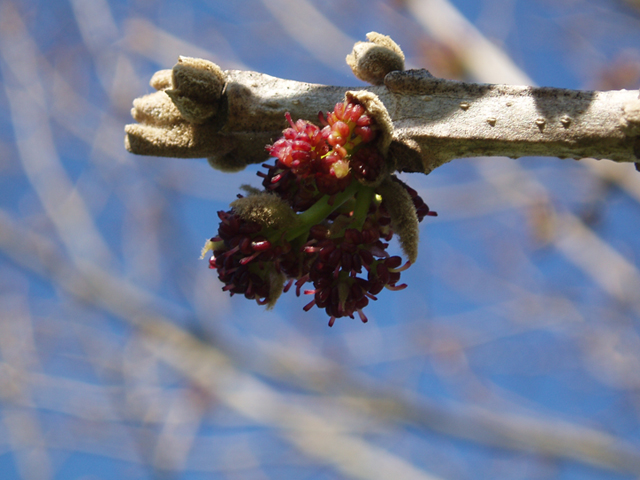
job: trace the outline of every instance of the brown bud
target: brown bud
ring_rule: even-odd
[[[173,88],[165,90],[180,112],[185,120],[189,122],[199,124],[204,122],[216,114],[218,110],[225,81],[225,75],[219,67],[213,63],[205,60],[181,56],[172,71],[172,82]]]
[[[393,124],[390,116],[384,104],[376,94],[363,90],[346,92],[345,97],[347,102],[352,102],[361,104],[365,109],[367,114],[374,120],[376,125],[379,130],[379,138],[377,141],[377,146],[382,154],[386,156],[393,137]]]
[[[210,166],[215,169],[227,173],[233,173],[241,171],[245,169],[246,165],[244,162],[235,155],[219,155],[215,157],[206,158]]]
[[[173,88],[173,72],[169,69],[165,69],[154,73],[149,83],[154,89],[160,91]]]
[[[266,307],[267,311],[273,309],[278,299],[283,292],[283,288],[286,280],[285,274],[279,273],[273,268],[269,273],[269,291],[268,302]]]
[[[352,53],[346,57],[347,64],[350,66],[355,76],[364,81],[376,85],[382,85],[384,82],[384,78],[389,72],[399,70],[404,70],[404,55],[401,49],[390,37],[374,32],[367,33],[368,42],[357,42],[354,46]]]
[[[382,203],[388,212],[391,219],[391,225],[394,232],[398,234],[401,247],[410,262],[415,263],[418,254],[419,236],[419,223],[415,208],[411,197],[400,181],[394,176],[390,176],[385,178],[381,184],[376,190],[382,197]]]
[[[276,230],[282,230],[290,228],[294,226],[296,222],[296,215],[286,201],[274,194],[265,192],[252,193],[246,197],[238,199],[231,203],[231,207],[242,219],[255,222],[268,228]]]
[[[361,182],[367,185],[375,187],[395,169],[392,158],[387,154],[393,138],[393,124],[390,116],[385,106],[376,94],[363,90],[359,91],[349,91],[345,93],[345,101],[359,103],[365,108],[367,114],[373,119],[378,130],[378,137],[374,144],[384,159],[384,164],[375,180],[367,182]]]

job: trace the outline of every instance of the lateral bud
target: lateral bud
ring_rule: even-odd
[[[401,247],[409,262],[413,264],[417,260],[419,240],[419,221],[416,210],[411,196],[407,191],[402,182],[394,176],[388,176],[375,191],[382,196],[382,204],[386,209],[391,219],[391,226],[394,232],[398,235]]]
[[[294,227],[297,217],[287,202],[275,194],[264,192],[256,192],[255,189],[248,189],[248,196],[237,199],[230,204],[232,208],[243,220],[255,222],[268,229],[281,230]]]
[[[182,116],[186,121],[197,124],[203,123],[217,113],[226,79],[223,71],[215,64],[206,60],[181,56],[172,71],[172,88],[164,91],[169,96],[180,112]]]
[[[376,186],[395,169],[392,158],[388,154],[393,137],[394,130],[391,118],[384,104],[375,93],[364,90],[346,92],[345,97],[346,101],[360,104],[365,108],[366,112],[374,121],[378,131],[375,146],[384,159],[384,166],[380,171],[376,179],[369,182],[362,182],[370,186]]]
[[[368,42],[357,42],[354,46],[352,53],[346,57],[347,64],[350,66],[355,76],[361,80],[376,85],[382,85],[384,82],[384,77],[390,72],[398,70],[404,70],[404,62],[405,58],[403,53],[399,46],[388,36],[383,35],[376,32],[371,32],[367,34]]]

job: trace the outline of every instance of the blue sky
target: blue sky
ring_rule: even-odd
[[[153,92],[147,81],[155,71],[172,67],[179,55],[204,57],[227,69],[248,69],[299,81],[348,86],[361,85],[343,61],[352,43],[374,30],[391,36],[401,45],[412,68],[426,68],[436,75],[472,81],[479,78],[459,56],[470,45],[443,43],[416,13],[418,1],[288,1],[174,2],[73,0],[49,2],[5,2],[0,5],[0,239],[0,477],[9,479],[214,478],[358,478],[330,446],[361,448],[372,462],[356,462],[356,471],[407,472],[444,479],[488,478],[632,479],[640,473],[640,362],[639,307],[633,286],[638,279],[640,177],[631,166],[547,158],[455,160],[427,175],[401,174],[440,216],[422,222],[419,260],[402,276],[409,288],[399,292],[385,291],[367,308],[368,324],[341,318],[329,329],[323,311],[302,312],[306,299],[287,293],[271,311],[237,296],[230,299],[199,254],[205,240],[217,233],[217,210],[226,210],[242,184],[259,185],[258,164],[234,175],[213,171],[204,159],[139,158],[123,150],[123,133],[133,98]],[[484,0],[451,2],[464,18],[511,59],[512,65],[538,85],[580,89],[631,89],[640,87],[640,12],[633,2]],[[387,410],[374,400],[389,401],[396,409]]]

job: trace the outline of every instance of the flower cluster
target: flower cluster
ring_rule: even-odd
[[[413,189],[386,172],[385,159],[377,143],[380,133],[376,121],[358,101],[352,99],[336,105],[333,111],[318,117],[321,127],[304,120],[293,121],[289,112],[285,115],[290,127],[283,131],[283,136],[266,149],[276,159],[273,165],[265,164],[266,172],[259,172],[264,190],[249,189],[248,196],[239,195],[229,212],[217,212],[221,221],[217,235],[208,241],[203,251],[213,251],[209,267],[216,269],[226,291],[272,306],[280,294],[294,287],[297,295],[303,293],[314,297],[304,308],[306,312],[315,306],[325,310],[331,327],[336,318],[358,315],[364,323],[368,320],[362,309],[384,289],[399,290],[407,286],[400,283],[400,273],[411,264],[398,257],[386,253],[396,225],[405,218],[414,218],[416,224],[428,215],[435,215]],[[417,243],[417,232],[411,234]]]
[[[342,191],[351,184],[353,179],[373,181],[381,174],[384,161],[383,157],[371,143],[376,137],[375,126],[371,117],[367,115],[363,106],[357,103],[346,102],[337,104],[334,110],[325,116],[319,113],[319,122],[325,125],[322,129],[308,121],[300,120],[294,123],[289,113],[285,115],[291,127],[284,130],[283,137],[267,148],[270,154],[277,159],[275,166],[266,166],[269,172],[258,174],[264,178],[263,187],[286,197],[296,211],[304,211],[322,195],[332,195]],[[290,188],[295,184],[297,188]]]

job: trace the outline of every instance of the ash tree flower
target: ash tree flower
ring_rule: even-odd
[[[264,164],[265,171],[259,172],[264,190],[246,187],[247,194],[232,203],[231,210],[218,212],[220,223],[217,235],[207,241],[202,253],[212,252],[209,262],[230,295],[241,294],[261,305],[273,306],[281,293],[294,289],[297,295],[306,294],[312,298],[304,307],[305,312],[315,307],[325,309],[331,327],[337,318],[358,316],[363,323],[369,321],[363,310],[383,289],[402,290],[408,285],[400,282],[401,273],[417,260],[418,224],[426,216],[435,216],[417,193],[390,173],[393,169],[386,155],[390,139],[391,127],[387,112],[376,96],[366,92],[348,92],[344,102],[336,104],[333,111],[318,116],[319,125],[300,119],[294,122],[289,112],[285,117],[290,126],[284,130],[282,136],[266,149],[275,159],[274,164]],[[395,231],[399,234],[401,246],[408,258],[404,263],[400,256],[390,256],[387,249]]]
[[[404,53],[391,38],[371,31],[366,42],[358,42],[346,59],[356,77],[373,85],[369,90],[348,91],[332,112],[320,114],[316,123],[284,114],[289,126],[266,150],[276,160],[260,173],[263,190],[247,187],[227,212],[217,212],[221,222],[216,235],[207,241],[202,253],[214,252],[209,262],[230,294],[241,294],[271,308],[284,290],[313,296],[303,309],[324,308],[331,324],[345,316],[367,320],[363,310],[384,289],[403,290],[400,273],[417,259],[419,224],[425,217],[435,215],[415,191],[392,175],[396,171],[427,173],[455,158],[481,155],[519,157],[526,155],[607,158],[620,162],[637,162],[640,157],[640,102],[635,91],[587,92],[518,86],[473,84],[436,79],[426,70],[404,70]],[[254,72],[224,71],[207,60],[180,57],[173,69],[157,72],[150,81],[156,92],[135,100],[132,115],[139,123],[126,126],[125,148],[139,154],[192,158],[207,157],[211,167],[227,172],[238,171],[253,163],[262,163],[267,156],[262,146],[280,127],[280,111],[292,110],[303,117],[337,101],[343,89],[278,79]],[[397,235],[407,262],[386,252],[393,234]],[[393,121],[381,98],[392,107]]]

